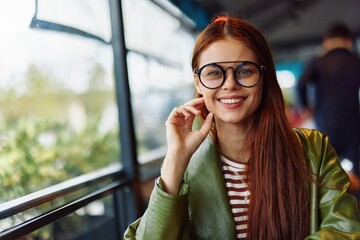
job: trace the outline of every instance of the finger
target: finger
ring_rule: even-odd
[[[197,108],[191,105],[183,105],[179,107],[181,109],[186,111],[183,113],[187,113],[186,116],[187,117],[189,117],[190,114],[194,115],[198,115],[201,114],[201,111]]]
[[[204,105],[204,101],[203,97],[199,98],[196,98],[191,100],[183,105],[184,106],[192,106],[198,108]]]
[[[194,108],[190,106],[185,106],[183,105],[178,107],[177,106],[176,110],[178,114],[182,116],[186,119],[190,118],[192,115],[196,115],[198,114],[196,109],[192,109]]]
[[[197,115],[201,114],[201,110],[202,108],[205,104],[203,97],[199,98],[196,98],[191,100],[183,105],[180,106],[183,107],[190,111],[194,114]]]
[[[213,113],[209,113],[206,118],[203,125],[201,127],[199,131],[200,131],[204,138],[205,137],[206,137],[210,131],[212,126],[214,115]]]
[[[178,107],[175,107],[170,114],[165,124],[170,123],[176,124],[177,125],[181,125],[185,123],[185,122],[192,121],[194,118],[196,114],[197,113],[192,113],[192,111],[189,111],[186,107],[182,106]]]

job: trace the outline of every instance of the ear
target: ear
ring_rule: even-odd
[[[194,83],[197,93],[202,95],[202,90],[200,84],[201,84],[199,79],[197,75],[195,73],[194,75]]]
[[[345,39],[345,45],[347,49],[351,51],[353,46],[353,40],[349,37]]]

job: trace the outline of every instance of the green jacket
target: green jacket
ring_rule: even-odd
[[[185,173],[184,181],[178,196],[171,195],[161,190],[161,182],[158,181],[152,193],[147,210],[142,217],[129,226],[124,235],[124,239],[143,239],[147,240],[158,239],[164,239],[168,240],[175,239],[224,239],[228,240],[236,239],[234,222],[223,176],[219,154],[211,140],[207,139],[194,154]],[[301,129],[296,131],[306,153],[312,171],[323,177],[320,185],[339,187],[341,190],[334,190],[311,183],[310,222],[310,233],[306,239],[360,239],[360,219],[358,207],[355,198],[346,192],[350,183],[348,176],[340,166],[337,155],[329,143],[328,138],[317,131]]]

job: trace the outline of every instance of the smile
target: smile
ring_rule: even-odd
[[[219,99],[220,102],[226,104],[233,104],[238,103],[244,101],[244,98],[238,98],[234,99]]]

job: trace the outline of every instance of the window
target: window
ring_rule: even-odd
[[[185,27],[178,19],[150,1],[146,0],[126,0],[122,2],[123,6],[126,47],[130,50],[127,57],[129,73],[129,79],[132,97],[132,102],[139,155],[163,146],[166,144],[165,130],[165,122],[173,107],[181,104],[193,98],[195,93],[193,85],[192,73],[190,63],[192,50],[195,39],[194,34],[190,29]]]
[[[125,21],[128,69],[129,74],[139,155],[162,147],[165,143],[165,133],[164,122],[173,107],[193,98],[194,94],[190,64],[190,56],[194,38],[191,26],[179,21],[178,15],[169,14],[160,1],[132,0],[87,1],[83,0],[70,1],[38,0],[30,1],[0,2],[0,26],[2,30],[0,41],[0,126],[0,186],[2,193],[0,197],[0,235],[10,238],[15,235],[42,239],[68,237],[84,237],[88,239],[96,239],[105,232],[110,236],[120,236],[130,222],[135,220],[141,210],[140,201],[146,200],[132,184],[137,175],[133,145],[128,139],[133,137],[131,118],[126,117],[129,112],[127,85],[123,62],[122,47],[112,49],[112,45],[122,41],[118,4],[122,4]],[[158,174],[143,163],[140,169],[142,181]],[[158,163],[160,158],[149,154],[147,160]],[[123,130],[119,129],[119,119]]]
[[[0,1],[0,27],[1,31],[0,46],[0,170],[0,203],[10,200],[119,161],[118,122],[118,115],[114,89],[113,56],[111,44],[107,44],[111,38],[111,27],[108,1],[65,0],[61,1],[47,0],[17,0],[15,1]]]

